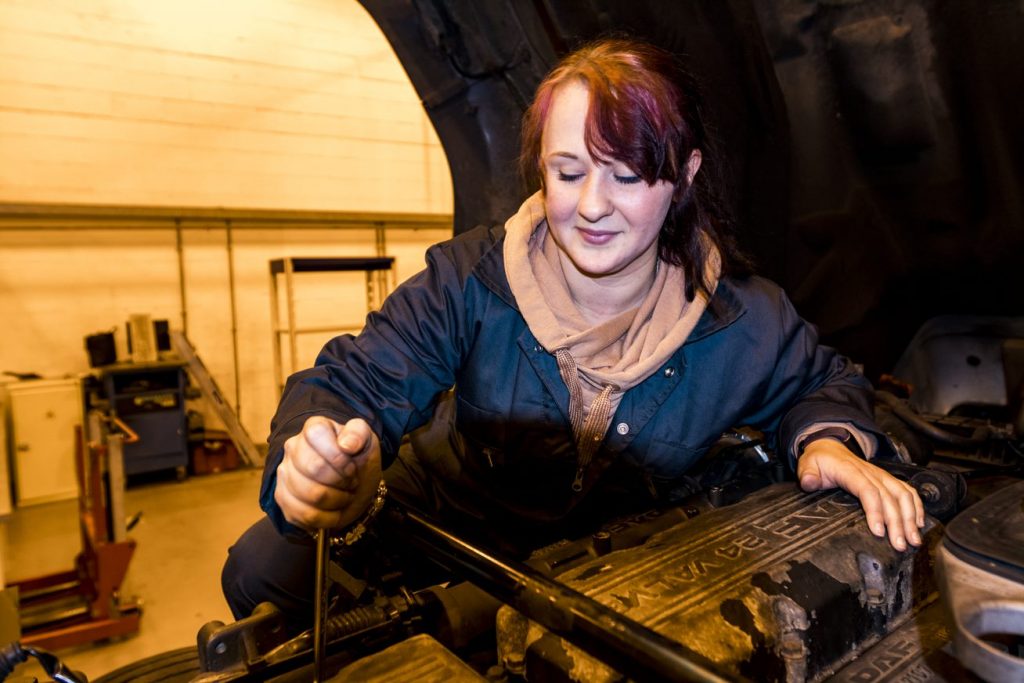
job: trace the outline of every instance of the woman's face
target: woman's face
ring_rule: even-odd
[[[541,162],[545,180],[544,202],[550,233],[558,246],[578,272],[592,278],[614,275],[630,275],[649,276],[654,270],[657,259],[658,236],[672,200],[674,185],[661,179],[651,187],[621,162],[598,163],[590,155],[584,140],[585,122],[590,98],[588,89],[580,82],[570,81],[555,89],[541,141]]]

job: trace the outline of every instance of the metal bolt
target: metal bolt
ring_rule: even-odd
[[[597,531],[592,536],[592,541],[595,552],[599,555],[607,554],[611,549],[611,535],[606,531]]]
[[[919,493],[922,499],[928,502],[938,502],[941,496],[941,493],[938,487],[932,482],[927,482],[920,484]]]

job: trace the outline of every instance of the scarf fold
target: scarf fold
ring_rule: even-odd
[[[574,302],[562,269],[559,247],[548,235],[542,195],[538,192],[526,200],[515,215],[507,221],[503,258],[510,287],[527,324],[537,341],[556,358],[560,374],[569,392],[569,415],[577,447],[578,465],[572,489],[582,491],[584,475],[606,432],[623,394],[652,375],[686,341],[707,305],[708,296],[699,290],[693,302],[686,301],[684,273],[681,268],[660,262],[651,288],[640,305],[595,325],[586,320]],[[712,248],[708,261],[708,271],[714,274],[712,292],[717,282],[721,262],[717,251]]]

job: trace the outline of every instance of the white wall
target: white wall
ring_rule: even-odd
[[[443,153],[411,85],[378,27],[355,0],[29,0],[0,0],[0,201],[426,212],[450,213],[452,189]]]
[[[355,0],[253,0],[213,3],[195,0],[0,0],[0,202],[404,212],[445,215],[452,211],[450,178],[444,155],[412,87],[379,29]],[[35,372],[49,377],[88,370],[83,336],[118,326],[120,336],[129,313],[146,313],[182,326],[174,230],[112,229],[56,230],[29,224],[0,231],[0,316],[7,329],[0,337],[0,371]],[[233,231],[241,419],[256,441],[264,440],[276,397],[272,368],[268,260],[285,256],[374,255],[372,230],[269,229]],[[226,241],[224,227],[213,222],[208,230],[183,231],[188,334],[230,401],[235,399]],[[306,275],[299,284],[301,324],[362,318],[364,283],[359,275]],[[451,235],[450,229],[388,231],[388,253],[397,257],[399,280],[421,268],[425,246]],[[307,338],[302,356],[308,364],[323,338]]]

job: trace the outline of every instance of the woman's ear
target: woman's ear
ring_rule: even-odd
[[[691,185],[700,167],[702,160],[702,154],[700,150],[695,148],[691,153],[686,163],[686,184],[687,186]]]
[[[702,155],[699,149],[694,149],[691,153],[685,165],[685,182],[679,181],[676,185],[673,197],[673,201],[681,201],[691,187],[702,162]]]

